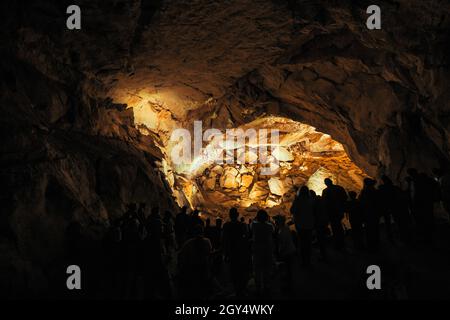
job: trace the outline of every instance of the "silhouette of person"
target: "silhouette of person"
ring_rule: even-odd
[[[188,236],[190,238],[194,236],[194,234],[193,232],[197,225],[199,225],[203,228],[202,229],[204,228],[204,223],[202,219],[200,217],[200,211],[196,209],[191,213],[189,221]]]
[[[348,214],[351,228],[351,234],[354,246],[355,249],[360,250],[364,249],[365,245],[364,244],[364,239],[363,226],[364,220],[362,208],[360,202],[357,198],[357,193],[352,191],[348,192],[349,198],[346,205],[346,210]]]
[[[273,235],[274,231],[273,225],[269,221],[268,213],[264,210],[258,210],[255,221],[252,223],[253,243],[253,261],[255,277],[256,288],[259,295],[263,294],[270,295],[270,277],[274,263],[274,259],[273,255],[274,251]]]
[[[408,191],[405,191],[398,187],[395,187],[396,192],[396,196],[393,208],[393,216],[396,223],[398,227],[400,239],[404,242],[410,244],[412,239],[411,228],[411,216],[409,208],[409,202]]]
[[[147,203],[144,202],[140,203],[137,213],[137,217],[142,226],[143,224],[144,226],[146,219],[146,204]]]
[[[221,270],[222,266],[223,259],[222,250],[222,236],[223,232],[222,227],[222,219],[218,218],[216,218],[216,220],[215,225],[211,227],[210,232],[210,236],[209,238],[212,244],[215,253],[213,257],[213,263],[212,270],[215,275],[219,274]]]
[[[373,253],[377,251],[379,246],[379,222],[380,218],[379,211],[379,196],[378,192],[375,187],[376,181],[370,178],[364,178],[364,185],[359,197],[359,199],[363,212],[365,218],[366,226],[366,234],[368,250]]]
[[[337,250],[344,249],[345,246],[344,231],[342,224],[342,220],[344,216],[345,205],[347,200],[347,195],[345,190],[341,186],[333,184],[332,180],[330,178],[326,178],[324,182],[326,186],[322,193],[322,197],[329,216],[331,227],[333,233],[334,243]]]
[[[173,219],[172,214],[171,212],[166,210],[163,219],[163,234],[164,242],[167,251],[171,251],[174,249],[175,245],[175,240],[174,223]]]
[[[248,221],[247,227],[248,233],[249,240],[250,239],[252,239],[252,224],[253,220],[250,218]]]
[[[139,271],[140,261],[140,235],[140,223],[136,212],[137,207],[135,203],[130,203],[124,217],[123,228],[122,232],[124,244],[125,258],[126,263],[125,270],[125,289],[124,291],[125,297],[130,298],[136,293],[137,287],[137,279]]]
[[[123,239],[127,245],[135,245],[139,240],[139,228],[140,224],[139,220],[137,216],[136,207],[136,203],[130,203],[126,212],[124,216],[123,231]]]
[[[423,241],[427,244],[431,244],[434,225],[434,203],[436,195],[438,195],[438,185],[434,180],[424,173],[419,173],[415,168],[409,168],[407,172],[410,178],[411,207],[418,229]]]
[[[414,168],[408,168],[407,171],[408,192],[409,194],[411,211],[414,218],[417,224],[421,222],[422,216],[421,208],[422,196],[422,190],[423,186],[420,180],[418,171]]]
[[[328,261],[327,248],[327,238],[329,234],[329,219],[328,212],[325,206],[325,204],[321,196],[316,196],[314,202],[314,226],[317,234],[317,238],[321,255],[323,261]]]
[[[146,278],[147,290],[150,296],[154,298],[157,297],[166,298],[171,296],[170,280],[164,260],[166,253],[164,243],[164,224],[161,217],[159,207],[153,207],[150,214],[147,218],[146,224],[147,236],[144,242],[144,249],[142,250],[144,257],[144,275]]]
[[[245,231],[246,229],[247,236],[249,236],[249,225],[245,222],[245,218],[243,216],[242,218],[241,216],[240,221],[245,227]]]
[[[177,215],[175,221],[175,232],[177,243],[178,248],[181,248],[184,243],[187,239],[187,236],[189,224],[189,217],[187,213],[187,208],[185,205]]]
[[[222,219],[220,218],[216,218],[215,226],[211,227],[211,236],[210,238],[214,249],[217,250],[221,248],[222,244],[221,245],[222,237]]]
[[[286,219],[283,215],[279,215],[274,218],[276,225],[277,253],[279,260],[285,265],[286,269],[286,276],[283,282],[285,287],[290,291],[292,290],[293,279],[292,276],[293,265],[296,251],[296,248],[293,241],[292,233],[289,227],[286,223]]]
[[[146,229],[149,234],[149,238],[159,241],[162,246],[163,234],[163,222],[160,214],[160,210],[159,207],[153,207],[151,210],[151,214],[147,217],[146,224]]]
[[[378,188],[380,201],[380,206],[381,214],[384,219],[384,224],[389,241],[392,243],[394,242],[394,237],[392,227],[392,217],[395,213],[394,214],[394,209],[396,201],[397,191],[390,178],[385,175],[384,174],[381,178],[383,182]]]
[[[250,276],[251,268],[251,258],[249,244],[249,240],[247,236],[245,225],[238,220],[239,214],[236,208],[230,208],[229,215],[230,221],[226,222],[223,227],[223,246],[225,258],[229,263],[231,277],[236,295],[241,296],[245,294],[245,290]]]
[[[181,296],[197,299],[202,299],[208,296],[212,288],[212,277],[210,265],[210,256],[212,252],[212,246],[210,240],[203,236],[203,225],[197,224],[192,228],[193,237],[185,242],[178,255],[179,282],[181,291]]]
[[[205,220],[204,232],[204,236],[210,240],[212,242],[211,238],[212,236],[212,229],[210,217]]]
[[[122,279],[124,278],[122,273],[124,269],[124,263],[122,247],[122,219],[118,218],[113,220],[108,231],[106,235],[104,244],[105,252],[107,258],[105,263],[107,267],[105,270],[109,278],[108,283],[110,291],[110,298],[120,298],[120,284]]]
[[[311,198],[309,190],[306,186],[302,186],[299,191],[292,205],[290,210],[294,220],[299,240],[300,252],[303,266],[309,266],[311,261],[312,231],[314,227],[314,199]]]

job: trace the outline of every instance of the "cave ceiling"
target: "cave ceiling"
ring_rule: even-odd
[[[341,144],[352,161],[369,175],[376,176],[386,173],[399,181],[409,165],[429,169],[449,159],[449,66],[450,4],[446,1],[379,1],[382,9],[382,30],[368,30],[365,25],[368,1],[319,1],[233,0],[214,2],[203,0],[155,0],[102,2],[80,1],[83,12],[83,32],[52,29],[66,3],[37,1],[28,8],[29,12],[39,9],[40,15],[24,15],[20,22],[8,20],[1,22],[17,27],[17,56],[56,84],[65,86],[82,96],[74,127],[84,129],[88,122],[90,132],[136,142],[140,148],[159,158],[167,158],[167,147],[171,132],[178,127],[191,128],[193,120],[202,120],[204,128],[235,128],[265,117],[279,116],[312,126]],[[64,112],[51,113],[50,121],[56,121]],[[17,11],[24,11],[23,7],[11,5]],[[138,130],[128,127],[131,122]],[[149,145],[160,146],[157,151]]]
[[[195,1],[166,1],[155,14],[150,24],[138,27],[139,31],[130,45],[126,63],[127,72],[113,72],[101,81],[108,85],[108,93],[115,101],[138,107],[149,101],[163,111],[164,119],[174,120],[174,126],[188,123],[194,119],[201,119],[208,125],[219,128],[237,126],[268,114],[283,115],[314,126],[341,142],[354,160],[372,174],[376,174],[380,169],[397,176],[403,168],[399,165],[414,146],[408,144],[400,146],[388,138],[398,135],[406,140],[410,133],[414,116],[420,118],[423,135],[419,135],[414,143],[424,144],[427,153],[445,154],[448,149],[448,92],[445,78],[448,74],[448,63],[445,55],[448,50],[448,16],[436,14],[435,8],[441,12],[449,10],[449,3],[436,1],[426,7],[418,1],[384,2],[383,29],[378,31],[368,31],[365,27],[365,12],[342,2],[319,1],[289,5],[282,1],[226,1],[215,3],[199,0]],[[425,37],[429,28],[437,31],[432,38]],[[427,162],[417,154],[416,163]]]

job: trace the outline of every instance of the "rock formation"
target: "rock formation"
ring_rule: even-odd
[[[224,144],[235,147],[237,152],[230,152],[235,155],[234,162],[220,164],[207,162],[203,165],[199,164],[196,170],[189,171],[190,179],[184,180],[189,185],[195,181],[200,198],[193,195],[189,204],[203,209],[206,215],[216,215],[226,218],[227,210],[232,206],[244,209],[252,216],[258,208],[265,208],[272,212],[289,214],[289,209],[297,188],[306,184],[320,195],[324,187],[324,179],[329,177],[347,189],[357,191],[361,189],[363,178],[367,176],[365,172],[354,164],[345,152],[343,146],[334,140],[328,135],[318,132],[310,126],[280,117],[268,117],[246,124],[243,128],[263,129],[282,128],[278,138],[280,144],[267,149],[260,149],[253,144],[255,161],[246,160],[243,164],[239,163],[239,155],[245,151],[238,151],[247,148],[252,139],[247,140],[245,145],[226,143]],[[229,149],[223,152],[224,157],[230,153]],[[205,159],[211,159],[208,155]]]
[[[355,185],[355,177],[387,173],[397,182],[402,181],[407,167],[412,166],[425,171],[448,161],[450,144],[449,108],[450,4],[444,0],[381,0],[382,30],[368,31],[365,26],[367,1],[330,1],[236,0],[213,2],[205,0],[127,1],[77,1],[82,10],[82,30],[72,31],[65,28],[67,2],[38,0],[26,5],[18,1],[1,3],[1,89],[0,104],[3,142],[1,148],[2,206],[0,218],[0,270],[13,270],[0,287],[39,293],[48,286],[46,275],[64,253],[67,226],[74,221],[80,223],[84,237],[100,238],[111,220],[120,215],[128,202],[144,202],[172,210],[179,204],[206,203],[209,199],[227,207],[234,205],[254,209],[253,200],[267,207],[280,208],[289,202],[294,187],[302,184],[312,175],[318,179],[329,173],[343,172],[341,184]],[[262,179],[258,170],[245,163],[257,156],[252,150],[238,167],[206,166],[210,171],[201,178],[184,175],[184,168],[176,168],[170,160],[170,134],[174,128],[190,128],[194,120],[201,120],[204,128],[238,128],[272,116],[311,126],[328,135],[307,133],[309,141],[299,142],[296,134],[286,134],[284,144],[272,156],[280,161],[280,178]],[[297,149],[309,144],[308,161],[302,161]],[[336,140],[346,150],[334,149]],[[21,292],[4,291],[13,297]],[[288,131],[289,122],[281,126]]]

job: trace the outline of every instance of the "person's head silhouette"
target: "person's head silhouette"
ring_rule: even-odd
[[[363,182],[365,187],[372,188],[376,185],[376,180],[369,178],[364,178]]]
[[[274,220],[276,224],[278,227],[282,227],[284,226],[286,222],[286,218],[282,215],[278,215],[274,217]]]
[[[332,180],[330,178],[326,178],[325,177],[324,182],[327,187],[331,187],[333,184]]]
[[[269,219],[268,213],[264,210],[263,211],[262,209],[257,212],[256,219],[258,222],[262,222],[263,223],[268,221]]]
[[[307,186],[303,186],[300,188],[299,195],[299,196],[304,197],[309,197],[310,195],[310,194],[309,190]]]
[[[235,209],[234,207],[229,210],[229,216],[231,221],[237,221],[239,214],[236,208]]]
[[[158,216],[159,216],[159,208],[160,207],[156,206],[154,207],[153,207],[151,211],[151,215],[155,217]]]

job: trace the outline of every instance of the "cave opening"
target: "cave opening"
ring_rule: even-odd
[[[161,168],[171,188],[179,206],[185,206],[199,210],[204,217],[215,217],[226,218],[230,208],[234,207],[239,209],[244,217],[252,218],[259,209],[266,209],[270,215],[280,214],[288,215],[297,190],[304,184],[320,196],[325,187],[324,179],[329,178],[349,191],[359,191],[362,187],[364,178],[369,176],[352,161],[342,144],[333,139],[330,135],[321,132],[312,126],[281,116],[266,115],[242,125],[222,130],[201,127],[201,121],[194,121],[194,130],[180,129],[184,135],[182,140],[170,138],[162,148],[167,157],[164,161]],[[180,146],[185,148],[181,153]]]

